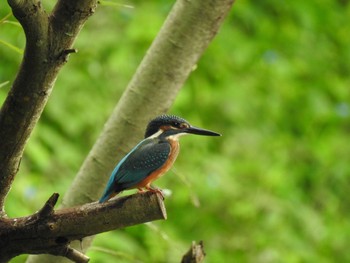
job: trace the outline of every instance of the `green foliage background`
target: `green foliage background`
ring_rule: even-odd
[[[317,1],[247,1],[238,0],[217,37],[202,58],[170,111],[185,118],[195,125],[221,132],[222,138],[188,137],[181,139],[182,151],[173,170],[157,182],[158,187],[171,189],[172,195],[165,200],[169,219],[98,235],[88,255],[96,262],[178,262],[193,240],[204,240],[208,262],[350,262],[349,244],[350,240],[350,151],[349,142],[350,120],[349,89],[350,85],[349,2],[325,0]],[[150,44],[154,38],[172,5],[172,1],[128,1],[133,7],[103,4],[83,29],[75,45],[79,52],[71,57],[59,76],[50,101],[27,147],[20,171],[14,183],[6,204],[8,214],[14,217],[27,215],[37,210],[53,192],[65,193],[81,164]],[[0,102],[2,103],[16,74],[22,56],[4,44],[0,44],[0,83],[11,82],[0,89]],[[24,48],[24,36],[20,27],[12,23],[0,23],[0,40],[18,47]],[[3,3],[0,7],[0,19],[11,11]],[[12,262],[23,262],[26,256],[20,256]],[[6,20],[16,21],[12,16]],[[52,1],[46,4],[49,9]]]

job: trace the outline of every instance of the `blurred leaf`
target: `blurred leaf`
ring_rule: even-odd
[[[110,1],[105,0],[101,0],[99,1],[100,5],[105,6],[123,7],[124,8],[131,8],[131,9],[135,7],[131,5],[117,3]]]
[[[7,20],[12,14],[13,13],[9,13],[7,14],[1,19],[0,20],[0,24],[8,22]]]
[[[21,49],[13,45],[12,44],[7,42],[0,39],[0,44],[4,44],[2,45],[6,46],[12,50],[22,55],[23,55],[23,52],[25,52]]]
[[[10,83],[10,81],[6,81],[1,83],[0,84],[0,88],[1,88],[5,86]]]

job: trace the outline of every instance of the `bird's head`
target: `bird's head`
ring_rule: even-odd
[[[221,136],[220,134],[212,131],[192,126],[185,119],[172,115],[162,115],[150,121],[147,127],[145,134],[145,138],[152,136],[156,137],[161,136],[165,138],[170,138],[177,139],[179,136],[187,134],[192,134],[208,136]]]

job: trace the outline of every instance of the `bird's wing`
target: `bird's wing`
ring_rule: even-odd
[[[159,141],[156,139],[144,139],[125,156],[118,164],[113,171],[109,180],[103,196],[101,197],[100,202],[104,202],[113,192],[119,192],[132,187],[136,185],[146,178],[149,174],[158,169],[165,163],[168,158],[170,151],[170,144],[167,142]]]

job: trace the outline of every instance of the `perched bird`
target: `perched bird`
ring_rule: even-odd
[[[145,189],[151,191],[160,193],[164,199],[161,189],[153,188],[151,185],[152,182],[160,177],[170,169],[176,159],[179,152],[179,137],[186,134],[193,134],[209,136],[221,136],[218,133],[192,126],[184,119],[173,115],[162,115],[149,122],[145,134],[145,139],[136,145],[117,165],[113,171],[103,194],[99,201],[101,203],[106,201],[124,190],[129,189],[136,188],[141,192]]]

